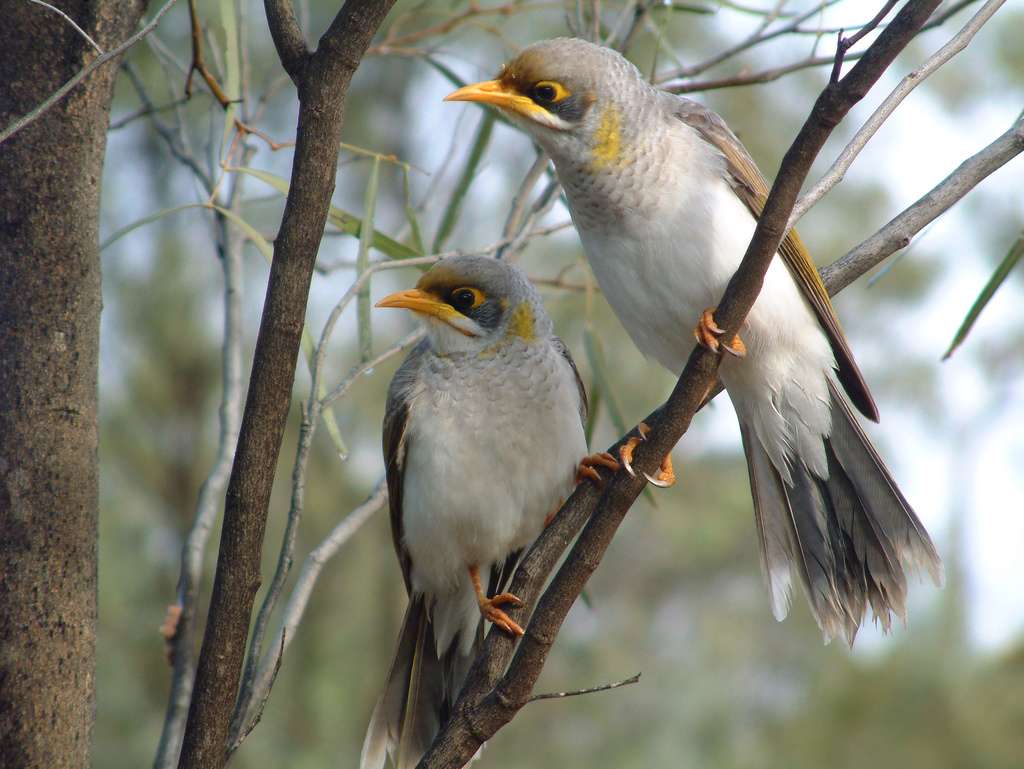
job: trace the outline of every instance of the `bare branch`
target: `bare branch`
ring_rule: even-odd
[[[893,253],[907,246],[915,235],[959,201],[979,183],[1015,157],[1024,152],[1024,118],[1021,118],[1005,133],[978,153],[965,161],[951,174],[920,199],[901,213],[868,239],[830,265],[819,271],[830,294],[837,293]]]
[[[274,243],[274,253],[237,449],[228,488],[218,560],[210,606],[179,763],[182,769],[218,769],[225,763],[232,709],[236,701],[254,599],[260,583],[260,559],[272,484],[288,410],[312,276],[335,182],[341,129],[349,83],[393,0],[347,0],[322,38],[318,49],[292,77],[299,77],[300,108],[293,171],[279,236]]]
[[[533,695],[529,698],[528,702],[550,699],[560,699],[569,697],[585,695],[610,690],[637,683],[642,675],[639,673],[628,679],[612,683],[574,691],[566,692],[549,693]]]
[[[61,10],[41,0],[30,0],[30,2],[43,7],[59,15],[83,37],[98,54],[102,55],[104,51],[77,23]]]
[[[322,568],[361,527],[373,515],[387,505],[387,485],[382,478],[366,501],[346,516],[318,546],[308,556],[287,604],[278,630],[267,654],[262,660],[253,680],[252,687],[254,698],[264,699],[270,691],[277,664],[275,651],[279,648],[281,657],[296,634],[306,607]],[[254,718],[253,714],[246,714],[248,718]]]
[[[242,257],[245,240],[239,232],[228,227],[226,218],[217,215],[214,219],[224,278],[224,336],[221,349],[222,389],[219,417],[220,423],[217,453],[212,467],[200,490],[193,521],[183,548],[177,593],[178,604],[182,609],[173,643],[174,667],[170,693],[161,736],[154,761],[154,769],[168,769],[176,763],[192,693],[195,659],[195,629],[204,556],[208,539],[229,477],[241,420],[244,386],[242,359],[242,306],[244,274]],[[236,213],[241,203],[240,188],[235,188],[229,205]]]
[[[820,181],[796,203],[787,228],[792,228],[800,218],[837,184],[841,181],[857,156],[875,133],[894,111],[907,95],[938,69],[964,50],[979,30],[1003,4],[1006,0],[989,0],[952,39],[922,65],[905,77],[868,119]]]
[[[294,9],[290,0],[264,0],[264,7],[269,29],[283,67],[294,83],[298,84],[301,67],[311,54],[295,16]]]

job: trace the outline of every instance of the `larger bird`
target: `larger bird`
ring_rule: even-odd
[[[696,341],[717,347],[713,309],[743,257],[769,189],[746,150],[717,114],[696,103],[656,89],[621,54],[577,39],[559,39],[533,44],[502,68],[496,79],[461,88],[446,99],[492,103],[551,155],[572,216],[594,274],[612,308],[643,355],[679,375]],[[942,564],[928,535],[862,431],[839,391],[839,382],[860,412],[877,422],[878,412],[851,354],[822,283],[800,238],[792,231],[768,271],[760,294],[718,372],[738,415],[748,466],[759,536],[762,568],[777,619],[787,614],[794,569],[806,588],[813,613],[828,640],[841,633],[851,644],[869,605],[885,630],[892,611],[905,620],[906,564],[927,569],[937,585],[943,582]]]
[[[393,540],[410,600],[387,682],[374,711],[362,752],[361,769],[381,769],[389,754],[396,769],[416,766],[446,718],[483,637],[483,618],[519,636],[523,631],[500,607],[521,602],[515,595],[501,592],[523,549],[538,536],[547,519],[571,493],[586,449],[583,423],[588,409],[584,390],[569,352],[554,333],[538,294],[519,268],[483,256],[459,256],[437,263],[412,289],[387,296],[377,306],[409,308],[425,321],[427,335],[401,364],[388,389],[383,441]]]

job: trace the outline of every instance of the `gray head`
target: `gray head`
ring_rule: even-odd
[[[436,264],[421,277],[414,289],[393,294],[380,301],[377,307],[402,307],[412,310],[425,321],[433,346],[441,353],[476,352],[498,349],[519,339],[529,342],[548,339],[552,334],[552,324],[544,309],[539,295],[522,270],[515,266],[492,258],[478,255],[466,255],[448,258]]]
[[[504,65],[494,80],[467,86],[448,96],[445,100],[482,102],[496,105],[514,122],[533,136],[558,162],[561,156],[598,166],[592,170],[617,162],[628,147],[635,146],[637,125],[650,125],[650,117],[659,112],[666,113],[664,95],[648,84],[634,65],[616,52],[579,39],[561,38],[534,43]]]

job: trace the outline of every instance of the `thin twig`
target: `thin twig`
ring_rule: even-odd
[[[893,253],[907,246],[916,234],[959,201],[976,185],[1024,151],[1024,118],[1021,118],[1004,134],[964,162],[951,174],[920,199],[893,219],[872,236],[819,272],[830,294],[837,293]]]
[[[188,0],[188,4],[190,16],[192,48],[192,59],[185,85],[185,96],[191,98],[191,86],[193,73],[198,71],[206,82],[211,92],[225,110],[233,102],[223,90],[219,83],[206,66],[202,54],[202,37],[196,5],[196,0]]]
[[[29,0],[33,3],[43,7],[59,15],[79,33],[90,45],[98,54],[103,55],[104,51],[77,23],[61,10],[42,0]]]
[[[846,172],[867,143],[903,100],[919,85],[932,74],[966,48],[976,34],[1006,0],[989,0],[949,42],[923,64],[905,77],[867,120],[822,178],[796,203],[787,228],[792,228],[801,217],[844,178]]]
[[[365,523],[371,517],[387,505],[387,490],[385,481],[382,477],[365,502],[346,516],[318,546],[309,554],[299,575],[286,607],[272,647],[279,647],[282,656],[297,633],[303,615],[322,568]],[[254,677],[252,687],[253,693],[268,693],[273,682],[274,669],[278,664],[269,652],[262,661]]]
[[[195,657],[195,627],[198,610],[199,588],[207,542],[229,478],[240,424],[245,391],[242,361],[242,307],[244,276],[242,254],[245,240],[236,228],[229,228],[224,216],[214,216],[214,220],[224,276],[224,338],[222,344],[222,392],[219,413],[220,426],[217,453],[214,463],[200,490],[195,513],[182,553],[177,598],[182,611],[174,644],[174,670],[161,737],[154,761],[154,769],[170,769],[176,762],[192,694]],[[241,186],[236,184],[227,205],[236,212],[242,203]]]
[[[33,123],[92,72],[117,57],[151,32],[178,0],[170,0],[158,11],[151,22],[144,26],[142,30],[130,37],[123,43],[108,52],[97,57],[48,97],[38,106],[0,132],[0,143],[2,143],[19,131]]]
[[[628,679],[617,682],[574,691],[566,692],[536,694],[529,697],[528,703],[541,700],[552,699],[557,699],[590,694],[598,692],[606,691],[637,683],[642,675],[639,673]]]

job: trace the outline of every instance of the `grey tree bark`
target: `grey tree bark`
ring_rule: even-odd
[[[40,119],[0,145],[0,762],[6,769],[89,766],[95,706],[97,599],[98,436],[97,382],[101,301],[98,232],[100,185],[116,65],[101,68]],[[97,54],[80,33],[52,10],[20,0],[0,0],[0,126],[6,127],[40,103]],[[134,0],[84,1],[64,3],[62,9],[104,50],[128,37],[144,7]]]

